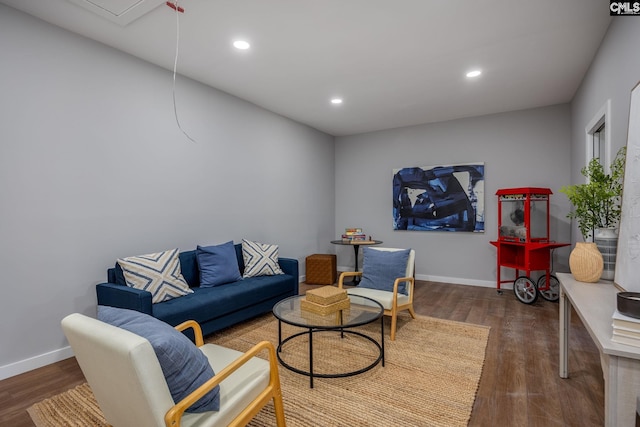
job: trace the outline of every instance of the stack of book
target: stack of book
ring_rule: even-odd
[[[612,341],[623,344],[640,347],[640,319],[624,315],[617,310],[616,310],[612,316],[613,328],[613,332]]]
[[[350,302],[346,290],[331,286],[325,286],[320,288],[308,290],[305,295],[305,298],[301,300],[301,309],[304,310],[310,311],[317,314],[325,315],[349,308]]]
[[[356,241],[362,241],[366,240],[366,236],[363,232],[361,228],[347,228],[346,227],[345,232],[342,236],[342,240],[345,241],[349,242]]]

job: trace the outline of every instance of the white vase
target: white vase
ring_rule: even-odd
[[[602,255],[604,264],[603,271],[601,279],[612,281],[614,278],[617,248],[618,236],[616,228],[597,228],[594,233],[594,241]]]

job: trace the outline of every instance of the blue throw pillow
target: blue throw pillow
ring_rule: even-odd
[[[168,324],[148,315],[137,311],[98,305],[98,319],[104,322],[121,328],[143,337],[151,343],[160,364],[174,402],[178,402],[184,398],[215,375],[205,355],[184,335]],[[220,405],[220,394],[219,385],[200,399],[186,411],[191,412],[219,411]]]
[[[406,249],[394,251],[388,251],[365,247],[363,254],[363,274],[359,287],[382,290],[392,292],[395,280],[405,276],[410,249]],[[399,284],[398,292],[405,294],[407,293],[405,282]]]
[[[239,270],[238,262],[234,245],[232,241],[219,245],[203,247],[198,245],[196,251],[197,260],[200,272],[200,287],[211,287],[242,280]]]

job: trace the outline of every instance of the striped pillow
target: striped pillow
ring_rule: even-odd
[[[127,286],[147,291],[152,294],[152,302],[157,303],[189,294],[193,292],[182,275],[179,260],[179,250],[178,248],[157,253],[149,254],[119,259],[117,261],[122,269]]]
[[[245,267],[243,277],[249,277],[275,275],[284,274],[278,263],[278,246],[254,242],[242,239],[242,250]]]

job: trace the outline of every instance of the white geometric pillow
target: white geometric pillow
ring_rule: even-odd
[[[152,296],[152,303],[156,303],[193,293],[186,281],[182,275],[178,256],[180,250],[176,248],[171,250],[155,253],[119,259],[117,261],[123,271],[127,286],[151,292]]]
[[[245,267],[243,277],[247,278],[250,277],[270,275],[279,275],[284,273],[279,266],[278,261],[278,246],[259,243],[242,239],[242,250]]]

